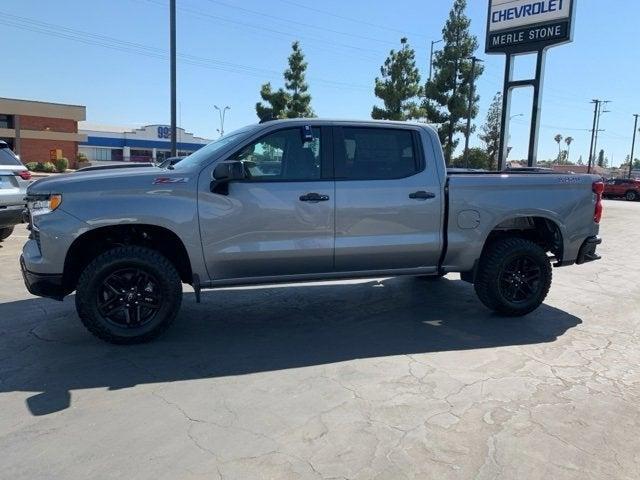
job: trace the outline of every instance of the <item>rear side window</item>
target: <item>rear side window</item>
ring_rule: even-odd
[[[13,166],[18,165],[22,165],[21,161],[16,157],[10,149],[5,147],[6,148],[0,148],[0,165],[11,165]]]
[[[336,156],[336,177],[340,179],[359,180],[372,180],[395,179],[407,177],[420,172],[420,164],[416,150],[413,133],[408,130],[376,128],[347,128],[341,128],[343,135],[338,137]]]

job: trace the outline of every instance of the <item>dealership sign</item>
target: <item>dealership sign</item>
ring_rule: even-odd
[[[522,53],[538,51],[549,46],[570,42],[572,38],[572,23],[575,0],[489,0],[489,4],[486,45],[485,49],[486,53]]]

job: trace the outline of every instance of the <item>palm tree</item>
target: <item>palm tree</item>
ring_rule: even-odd
[[[567,157],[566,159],[568,164],[569,162],[570,146],[574,139],[570,136],[565,138],[565,142],[567,146]]]
[[[559,151],[557,159],[558,163],[560,162],[561,152],[561,142],[563,138],[564,137],[560,134],[556,134],[554,138],[554,140],[558,143],[558,147]]]

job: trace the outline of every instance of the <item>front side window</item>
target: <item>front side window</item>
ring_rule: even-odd
[[[303,137],[303,132],[301,128],[291,128],[272,133],[245,147],[231,157],[231,160],[238,160],[244,163],[248,178],[252,180],[316,180],[321,178],[320,128],[312,128],[313,140],[307,142]]]
[[[338,178],[354,180],[395,179],[407,177],[420,171],[418,159],[414,145],[412,132],[408,130],[375,128],[343,128],[343,154],[338,153],[336,172]]]

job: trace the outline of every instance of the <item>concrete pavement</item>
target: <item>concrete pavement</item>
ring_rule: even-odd
[[[199,306],[187,292],[180,316],[172,329],[155,343],[127,348],[103,344],[85,331],[76,316],[71,296],[61,303],[29,296],[22,283],[16,258],[27,232],[21,227],[0,248],[0,479],[84,478],[105,479],[424,479],[569,479],[640,479],[640,254],[640,203],[605,201],[600,262],[554,270],[554,282],[545,306],[523,319],[494,317],[475,297],[472,286],[451,275],[438,282],[409,278],[320,283],[291,286],[229,289],[205,292]]]

